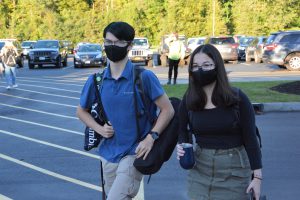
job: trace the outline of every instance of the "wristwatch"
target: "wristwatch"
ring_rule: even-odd
[[[154,141],[158,139],[159,138],[159,134],[157,132],[153,131],[152,130],[149,134],[151,135]]]

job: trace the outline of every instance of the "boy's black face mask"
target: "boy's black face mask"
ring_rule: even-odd
[[[107,56],[109,60],[113,62],[117,62],[125,58],[128,52],[127,47],[128,49],[128,45],[125,47],[121,47],[113,45],[108,45],[110,46],[105,46],[105,51]]]
[[[211,70],[203,71],[201,67],[200,69],[197,70],[192,72],[192,76],[195,81],[195,82],[201,86],[205,86],[215,81],[216,79],[217,73],[216,68],[215,68]]]

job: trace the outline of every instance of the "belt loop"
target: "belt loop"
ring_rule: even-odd
[[[238,153],[240,161],[242,168],[245,168],[245,163],[241,153],[239,149],[238,148],[234,148],[234,150]]]

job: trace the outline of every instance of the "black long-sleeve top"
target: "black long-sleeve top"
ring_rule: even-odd
[[[250,162],[251,168],[253,170],[262,168],[261,150],[260,149],[256,134],[255,117],[253,107],[248,98],[241,90],[239,94],[240,101],[238,106],[222,107],[218,107],[211,109],[206,109],[199,111],[187,111],[185,96],[183,98],[179,108],[180,129],[179,138],[179,143],[190,142],[189,136],[188,125],[190,126],[191,131],[195,136],[197,144],[202,148],[215,149],[228,149],[238,147],[244,145],[246,151]]]

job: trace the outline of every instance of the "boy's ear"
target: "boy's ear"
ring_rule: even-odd
[[[132,49],[133,45],[133,43],[131,42],[127,49],[128,51]]]

